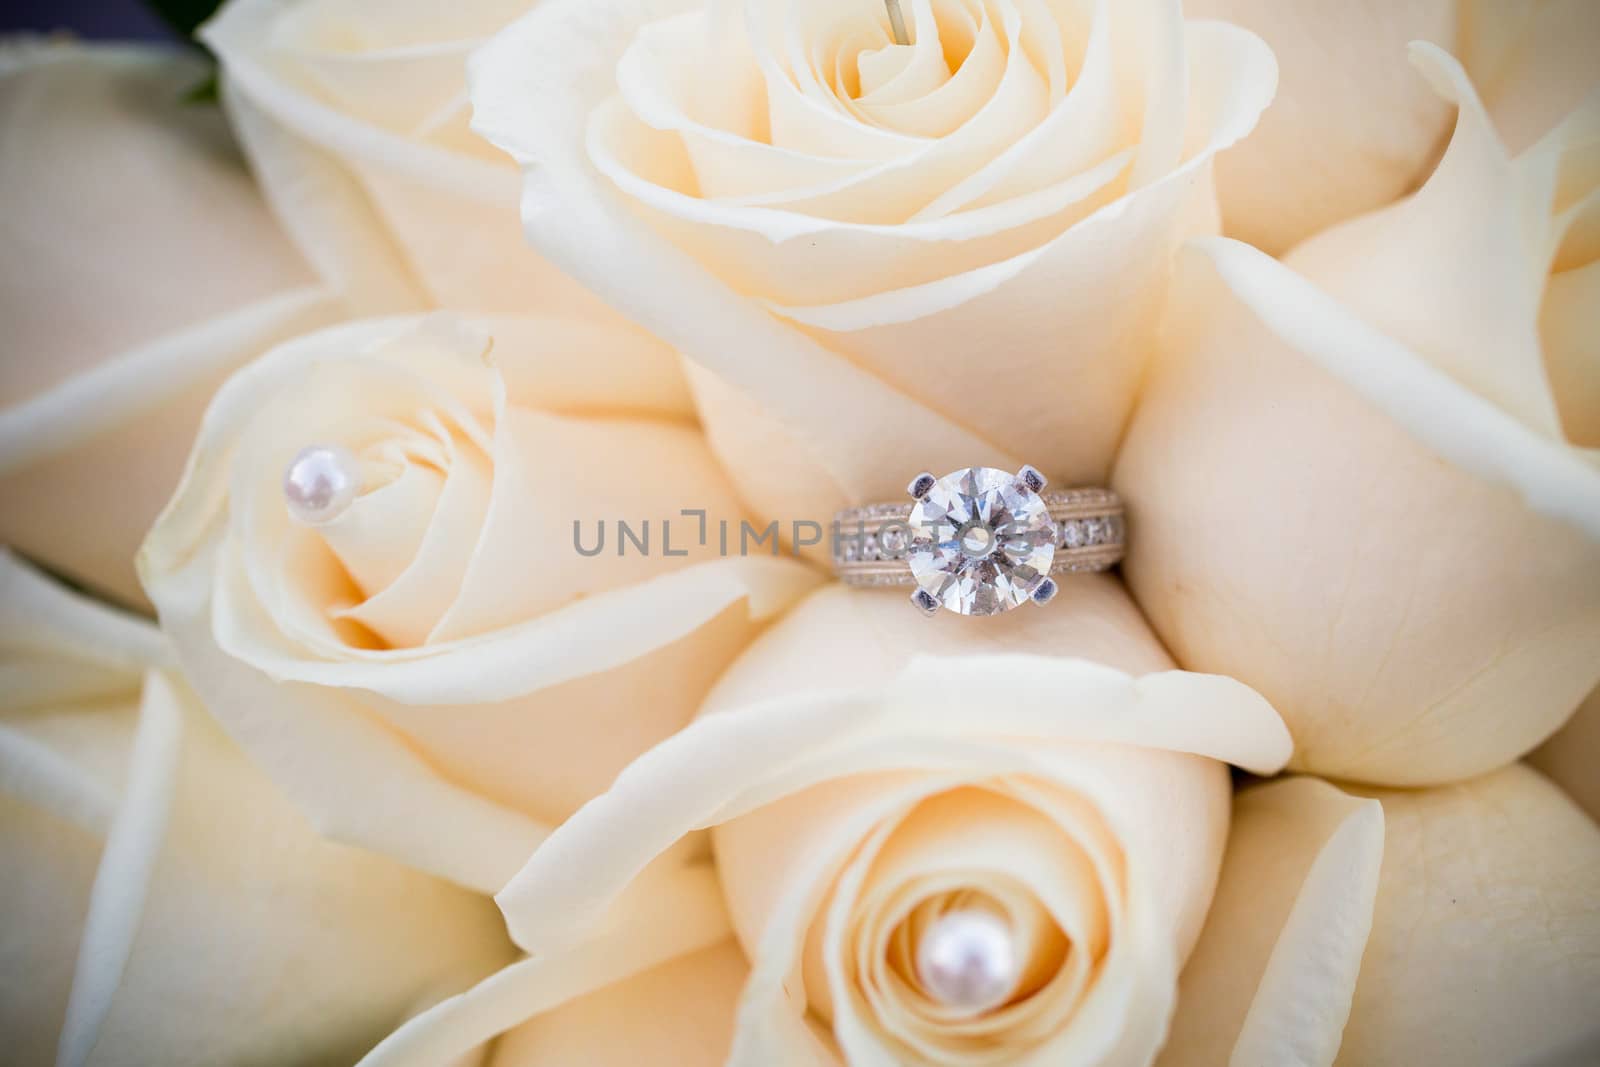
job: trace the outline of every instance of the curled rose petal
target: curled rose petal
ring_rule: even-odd
[[[333,837],[352,840],[477,888],[497,889],[547,828],[604,786],[629,759],[688,720],[710,683],[758,623],[818,580],[795,560],[756,555],[719,558],[719,525],[744,516],[688,415],[687,398],[670,353],[629,329],[554,318],[466,321],[440,317],[361,321],[302,338],[273,351],[230,381],[212,403],[187,478],[142,550],[141,573],[188,670],[228,728]],[[332,516],[297,517],[282,480],[308,446],[339,455],[360,490]],[[620,522],[655,538],[651,552],[621,539]],[[608,526],[605,551],[579,551]]]
[[[1339,1048],[1372,922],[1384,850],[1384,819],[1380,803],[1350,795],[1317,779],[1296,777],[1248,788],[1235,798],[1227,851],[1217,892],[1199,942],[1182,975],[1177,1013],[1159,1067],[1225,1063],[1331,1065]]]
[[[1121,454],[1115,481],[1130,507],[1129,582],[1180,663],[1237,676],[1274,701],[1296,736],[1295,766],[1331,776],[1398,784],[1437,783],[1499,767],[1548,737],[1600,680],[1600,475],[1577,391],[1557,391],[1575,333],[1541,332],[1541,295],[1590,268],[1589,219],[1599,199],[1583,164],[1599,97],[1521,157],[1507,157],[1457,65],[1438,50],[1418,46],[1418,65],[1461,105],[1456,136],[1430,183],[1406,202],[1317,236],[1280,264],[1234,241],[1197,241],[1161,359]]]
[[[1586,1062],[1594,1050],[1593,990],[1600,975],[1600,924],[1592,904],[1600,882],[1600,829],[1536,771],[1516,764],[1480,778],[1439,788],[1355,796],[1315,779],[1295,778],[1247,788],[1238,798],[1217,900],[1182,982],[1179,1011],[1161,1067],[1193,1063],[1378,1065],[1441,1062],[1480,1065]]]
[[[622,1067],[665,1046],[673,1049],[674,1063],[720,1065],[727,1050],[734,1000],[744,969],[738,947],[729,940],[727,917],[714,871],[707,863],[665,867],[638,884],[619,910],[623,918],[613,926],[567,951],[521,959],[464,992],[409,1020],[362,1059],[360,1067],[432,1067],[494,1044],[484,1067],[521,1067],[576,1063]],[[648,991],[648,1011],[622,1011]],[[668,1011],[662,1000],[687,1000]]]
[[[825,1062],[833,1054],[861,1063],[954,1062],[1048,1063],[1152,1055],[1171,1007],[1178,966],[1199,933],[1226,832],[1229,759],[1270,774],[1288,757],[1283,726],[1262,700],[1230,680],[1175,672],[1116,580],[1087,576],[1072,582],[1048,617],[1021,623],[1002,616],[985,633],[910,617],[901,599],[831,587],[809,597],[752,646],[721,681],[700,720],[636,760],[611,787],[557,829],[498,897],[518,943],[541,954],[570,952],[610,917],[630,914],[618,898],[660,853],[686,834],[710,826],[736,932],[750,960],[731,1063]],[[974,907],[1000,918],[1015,938],[1016,982],[1003,1005],[964,1015],[936,997],[918,963],[920,941],[940,916]]]
[[[226,4],[200,35],[221,61],[223,101],[260,178],[291,234],[323,274],[359,286],[364,306],[397,311],[432,305],[487,311],[607,314],[600,302],[520,243],[514,224],[517,184],[515,168],[467,128],[466,57],[473,48],[527,7],[523,0],[466,0],[448,5],[337,0],[240,0]]]
[[[279,1062],[306,1057],[349,1062],[401,1018],[483,977],[513,955],[489,901],[388,859],[325,841],[219,731],[171,666],[171,652],[154,627],[68,593],[5,555],[0,557],[0,671],[9,681],[0,697],[0,829],[8,862],[0,898],[9,925],[0,960],[8,980],[0,1011],[10,1056],[23,1063],[90,1064],[183,1062],[204,1048],[206,1058],[230,1062]],[[249,959],[219,980],[218,961]]]
[[[1466,68],[1483,91],[1485,102],[1498,130],[1513,151],[1520,151],[1534,144],[1600,84],[1592,59],[1600,34],[1600,11],[1584,0],[1544,0],[1538,3],[1505,3],[1498,0],[1463,0],[1460,13],[1461,31],[1459,50]]]
[[[633,1067],[670,1048],[675,1067],[722,1067],[728,1055],[738,993],[748,970],[738,943],[730,938],[715,946],[680,956],[654,969],[577,1000],[565,1007],[536,1017],[504,1035],[497,1043],[488,1067],[556,1067],[582,1062],[587,1067]]]
[[[1325,227],[1386,205],[1414,189],[1448,137],[1453,112],[1406,61],[1406,44],[1421,39],[1449,48],[1457,38],[1458,4],[1450,0],[1400,0],[1378,4],[1328,4],[1318,0],[1187,0],[1184,11],[1190,16],[1224,19],[1260,34],[1277,56],[1282,77],[1277,95],[1250,138],[1219,156],[1217,164],[1217,187],[1225,233],[1278,256]],[[1522,5],[1494,4],[1507,9]]]
[[[758,513],[825,515],[839,504],[893,494],[915,470],[1026,459],[1067,481],[1103,478],[1137,390],[1173,247],[1186,235],[1215,224],[1208,177],[1213,154],[1247,135],[1276,83],[1271,53],[1254,36],[1224,24],[1184,21],[1176,3],[919,3],[908,9],[911,43],[895,45],[879,4],[620,3],[552,0],[513,24],[473,58],[474,127],[525,165],[524,223],[536,248],[687,355],[709,437]],[[766,466],[773,441],[784,443],[780,479]]]

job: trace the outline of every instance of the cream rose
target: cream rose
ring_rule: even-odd
[[[881,3],[550,0],[508,28],[473,58],[474,128],[515,156],[527,171],[522,215],[537,249],[688,356],[709,437],[752,506],[763,515],[826,515],[842,502],[897,494],[916,470],[1026,461],[1067,482],[1103,478],[1133,402],[1176,242],[1215,223],[1209,175],[1213,154],[1246,135],[1272,94],[1276,72],[1269,49],[1237,27],[1183,20],[1176,4],[1151,0],[1073,5],[907,0],[910,46],[894,45]]]
[[[638,910],[661,871],[646,866],[692,831],[712,827],[719,878],[750,970],[705,959],[683,968],[716,970],[715,1002],[727,1003],[741,980],[736,1028],[722,1018],[673,1061],[688,1064],[920,1064],[1148,1062],[1171,1014],[1179,969],[1206,912],[1226,838],[1230,789],[1226,759],[1271,774],[1289,755],[1281,721],[1258,696],[1229,679],[1177,673],[1116,580],[1093,576],[1038,626],[998,617],[980,636],[953,617],[907,628],[901,598],[827,587],[788,613],[724,675],[701,718],[639,759],[603,794],[562,824],[498,897],[514,937],[540,961],[580,956],[623,924],[646,922]],[[501,977],[418,1019],[374,1054],[372,1064],[423,1063],[400,1052],[426,1046],[435,1062],[462,1053],[550,1002],[511,992]],[[950,981],[958,975],[917,964],[945,915],[995,923],[1012,949],[981,1011]],[[525,1063],[618,1061],[593,1055],[570,1028],[565,1060],[540,1058],[529,1039]],[[637,1020],[606,1015],[607,1031],[629,1032]],[[654,926],[672,930],[674,909],[657,907]],[[547,1032],[564,1026],[537,1018],[523,1025]],[[599,1049],[621,1040],[588,1032]],[[717,1041],[733,1030],[731,1053]]]
[[[0,320],[7,326],[6,354],[0,369],[0,539],[99,592],[131,604],[144,603],[132,565],[138,543],[178,480],[188,446],[210,393],[231,370],[277,341],[327,322],[343,312],[338,292],[317,278],[277,231],[215,110],[186,104],[182,97],[205,77],[205,65],[192,56],[157,48],[14,41],[0,43],[0,139],[7,145],[0,190],[7,212],[7,252],[0,260]]]
[[[1515,764],[1473,781],[1428,790],[1383,792],[1361,799],[1317,779],[1291,778],[1245,789],[1235,801],[1233,826],[1217,898],[1181,985],[1179,1018],[1159,1067],[1218,1064],[1291,1064],[1379,1067],[1443,1063],[1474,1067],[1589,1063],[1600,1046],[1593,1019],[1593,992],[1600,981],[1600,917],[1593,905],[1600,888],[1600,829],[1536,771]]]
[[[627,761],[689,720],[713,679],[759,622],[819,579],[811,569],[774,553],[719,558],[721,522],[737,527],[744,515],[695,427],[672,353],[629,329],[547,317],[469,322],[444,316],[361,321],[311,335],[277,348],[224,385],[209,410],[183,484],[142,549],[140,573],[196,687],[231,733],[334,838],[362,844],[477,889],[498,889],[549,827],[605,785]],[[339,507],[320,512],[291,507],[284,482],[307,448],[335,454],[350,487]],[[655,529],[648,554],[617,531]],[[591,556],[602,523],[611,530],[603,551]]]
[[[6,555],[0,557],[0,822],[0,910],[7,926],[0,947],[0,1021],[8,1063],[82,1065],[350,1062],[405,1018],[502,966],[513,954],[491,901],[378,856],[321,839],[244,755],[224,739],[172,667],[166,643],[154,627],[64,591]]]
[[[1230,674],[1257,688],[1283,713],[1296,737],[1296,766],[1333,776],[1396,784],[1441,782],[1489,770],[1523,754],[1555,730],[1600,680],[1600,379],[1594,360],[1600,278],[1593,240],[1600,202],[1590,159],[1600,113],[1598,95],[1521,157],[1507,157],[1458,64],[1434,48],[1419,45],[1416,62],[1461,113],[1450,148],[1427,186],[1401,204],[1319,235],[1280,264],[1236,242],[1202,242],[1190,263],[1191,288],[1174,312],[1168,344],[1120,456],[1115,480],[1130,506],[1129,582],[1168,647],[1188,667]]]
[[[354,276],[381,288],[395,309],[435,305],[477,311],[606,312],[598,300],[528,250],[515,225],[518,183],[515,167],[468,129],[466,58],[471,49],[528,7],[530,0],[462,0],[446,4],[388,3],[383,0],[232,0],[200,33],[222,62],[225,105],[269,197],[306,253],[329,277]]]

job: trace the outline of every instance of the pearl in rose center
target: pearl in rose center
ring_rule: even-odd
[[[921,935],[916,952],[917,976],[930,996],[945,1006],[978,1014],[1004,1004],[1014,992],[1020,977],[1015,944],[1009,924],[985,909],[956,909],[939,916]]]
[[[343,445],[318,445],[308,446],[298,454],[285,470],[283,489],[288,510],[297,521],[310,525],[322,524],[334,520],[348,508],[360,491],[360,468],[355,456]]]

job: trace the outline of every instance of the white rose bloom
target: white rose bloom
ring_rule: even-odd
[[[356,321],[277,347],[227,382],[210,407],[185,480],[143,547],[140,572],[193,682],[231,733],[327,832],[484,891],[498,890],[548,828],[605,786],[625,763],[690,720],[712,681],[761,623],[821,578],[770,541],[739,555],[742,510],[703,442],[672,352],[629,328],[551,317],[467,321],[444,315]],[[343,493],[287,495],[285,481],[308,447],[345,480]],[[648,552],[621,537],[619,522],[644,535]],[[733,529],[722,559],[721,523]]]
[[[549,0],[507,28],[473,59],[474,127],[516,157],[527,171],[522,213],[533,246],[681,351],[699,369],[692,379],[711,440],[751,505],[761,514],[827,516],[838,504],[895,495],[915,471],[1028,462],[1067,482],[1103,479],[1134,400],[1177,243],[1216,224],[1209,178],[1213,154],[1245,136],[1272,95],[1276,74],[1270,51],[1252,34],[1218,22],[1184,21],[1176,1],[1063,4],[921,0],[904,4],[911,44],[895,45],[881,3]]]
[[[830,587],[809,598],[762,636],[719,683],[702,718],[634,762],[611,788],[564,823],[498,897],[514,937],[539,960],[580,959],[640,917],[660,873],[646,866],[692,831],[712,827],[718,871],[749,971],[711,957],[684,963],[685,973],[714,972],[713,1003],[738,1007],[736,1024],[701,1013],[702,1037],[688,1044],[684,1064],[821,1065],[1148,1063],[1173,1009],[1178,973],[1205,916],[1227,837],[1230,761],[1270,774],[1288,757],[1288,738],[1276,714],[1254,694],[1231,680],[1176,672],[1118,582],[1092,576],[1040,626],[1002,616],[979,637],[953,616],[905,627],[901,598]],[[650,1033],[643,1020],[590,1015],[588,1027],[545,996],[535,1000],[521,975],[495,978],[410,1024],[373,1054],[372,1065],[414,1064],[463,1053],[514,1023],[563,1034],[573,1063],[621,1064],[611,1049],[642,1049],[623,1035]],[[917,963],[941,915],[981,912],[1009,942],[986,1010],[973,1010],[966,992]],[[671,908],[655,917],[653,947],[674,923]],[[527,1040],[517,1065],[551,1063]]]

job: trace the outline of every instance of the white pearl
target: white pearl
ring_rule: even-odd
[[[332,521],[348,508],[360,491],[360,471],[358,461],[348,449],[339,445],[312,445],[302,450],[287,467],[283,481],[283,488],[289,513],[297,520],[306,524],[314,525]]]
[[[987,910],[959,909],[942,914],[921,935],[915,956],[918,978],[931,996],[942,1004],[976,1014],[997,1007],[1010,998],[1020,977],[1014,941],[1008,924]]]

